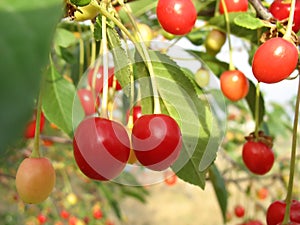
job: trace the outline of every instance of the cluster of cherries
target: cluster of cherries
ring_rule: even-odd
[[[298,50],[290,37],[281,36],[268,39],[261,45],[257,49],[253,57],[252,66],[252,70],[255,78],[260,82],[271,84],[279,82],[289,77],[296,67],[298,62]],[[162,27],[168,32],[177,35],[181,35],[189,33],[194,26],[197,16],[196,10],[191,0],[159,0],[157,7],[157,17]],[[263,175],[270,171],[274,162],[274,154],[272,150],[272,140],[260,132],[259,134],[252,134],[246,138],[247,142],[243,145],[242,158],[247,168],[253,173],[259,175]],[[232,101],[237,101],[243,99],[248,94],[249,88],[249,82],[246,76],[240,70],[232,69],[222,73],[220,77],[220,87],[225,97]],[[208,54],[216,55],[220,50],[226,39],[226,35],[222,32],[214,29],[209,33],[205,42],[205,46]],[[286,205],[285,201],[275,201],[269,207],[267,213],[267,225],[278,225],[283,221]],[[220,2],[219,9],[219,14],[234,12],[244,12],[248,10],[248,0],[225,0]],[[281,0],[274,0],[269,9],[275,19],[279,21],[283,21],[288,19],[290,11],[290,2]],[[300,224],[300,202],[295,200],[292,203],[290,217],[290,224]],[[296,33],[300,30],[300,1],[297,0],[296,5],[292,30]],[[262,224],[258,221],[247,221],[247,225]],[[224,8],[222,3],[226,3],[226,10]]]
[[[73,149],[76,162],[81,171],[89,178],[102,181],[114,179],[121,173],[128,162],[132,153],[141,164],[151,170],[160,171],[165,170],[173,164],[179,156],[182,145],[182,137],[180,129],[176,121],[170,116],[163,114],[152,114],[142,115],[140,106],[133,107],[133,116],[134,124],[131,131],[130,138],[128,129],[119,122],[105,118],[93,115],[98,104],[95,98],[89,98],[79,94],[89,92],[89,96],[97,96],[103,91],[103,67],[100,67],[96,74],[92,68],[88,73],[88,77],[89,89],[79,89],[78,94],[86,115],[85,119],[81,121],[75,131],[73,141]],[[108,85],[113,88],[114,75],[113,68],[109,68],[109,80]],[[92,90],[96,91],[94,94]]]

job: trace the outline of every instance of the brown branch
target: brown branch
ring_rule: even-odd
[[[63,144],[72,144],[72,140],[64,137],[52,136],[40,135],[41,139],[44,140],[52,141],[53,142]]]
[[[272,15],[268,10],[268,9],[263,6],[260,0],[249,0],[249,1],[251,4],[255,9],[259,18],[266,20],[270,20],[274,17]]]

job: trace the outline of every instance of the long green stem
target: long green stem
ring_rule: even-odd
[[[226,26],[226,30],[228,39],[229,51],[229,70],[235,70],[235,67],[233,61],[232,45],[231,40],[231,33],[229,17],[227,7],[225,1],[226,0],[221,0],[222,5],[224,10],[224,14]]]
[[[258,82],[256,86],[256,92],[255,107],[255,137],[258,137],[259,125],[259,109],[260,93],[260,83]]]
[[[108,110],[107,112],[108,104],[108,48],[107,37],[106,28],[107,30],[106,23],[107,21],[105,16],[102,16],[102,40],[101,47],[102,45],[103,63],[103,92],[101,104],[101,116],[107,118],[108,118]]]
[[[289,41],[290,41],[291,37],[292,30],[294,18],[294,13],[296,4],[296,0],[292,0],[291,3],[290,11],[289,16],[288,22],[287,29],[283,37],[285,39]]]
[[[104,16],[114,22],[116,26],[118,26],[122,31],[135,45],[137,49],[137,50],[143,58],[145,62],[149,72],[151,79],[153,91],[154,99],[154,113],[161,113],[159,101],[158,94],[154,77],[154,73],[152,64],[147,50],[145,46],[144,46],[140,43],[138,41],[118,19],[117,19],[106,10],[99,6],[99,12]]]
[[[41,121],[42,105],[42,101],[43,89],[45,78],[44,74],[43,74],[38,98],[37,102],[36,117],[36,123],[35,130],[34,143],[33,150],[30,156],[32,158],[39,158],[40,156],[40,129]]]
[[[130,20],[134,27],[137,32],[140,42],[134,44],[139,45],[141,45],[142,51],[145,58],[145,60],[144,60],[147,66],[150,76],[153,94],[154,100],[154,114],[162,113],[161,112],[160,104],[159,99],[159,97],[155,75],[152,63],[151,64],[151,59],[146,46],[139,31],[134,19],[132,15],[132,10],[131,12],[130,6],[124,5],[124,8]]]
[[[294,120],[293,127],[292,147],[291,152],[291,156],[290,169],[289,178],[287,195],[285,200],[286,202],[286,209],[284,219],[282,224],[288,224],[289,220],[290,211],[290,207],[292,202],[292,195],[293,189],[294,177],[296,161],[296,157],[297,137],[297,133],[298,125],[299,113],[300,93],[300,78],[298,78],[299,83],[298,84],[298,90],[295,108]]]

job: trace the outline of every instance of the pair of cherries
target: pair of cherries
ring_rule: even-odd
[[[182,137],[180,129],[176,121],[170,116],[163,114],[151,114],[147,115],[143,115],[136,120],[132,129],[131,138],[131,142],[126,129],[122,124],[115,121],[99,117],[89,117],[83,120],[78,126],[75,132],[73,140],[73,149],[76,162],[81,171],[89,178],[97,180],[110,180],[115,178],[122,172],[128,161],[131,148],[133,150],[139,162],[144,166],[152,170],[159,171],[165,170],[175,162],[179,155],[182,145]]]

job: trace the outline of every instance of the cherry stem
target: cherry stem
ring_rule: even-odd
[[[230,34],[231,35],[230,23],[227,7],[225,1],[226,0],[221,0],[221,3],[223,7],[224,11],[224,15],[226,26],[227,35],[228,39],[229,51],[229,70],[235,70],[235,67],[233,61],[233,56],[231,40]]]
[[[143,58],[149,72],[152,84],[153,93],[154,99],[154,113],[157,114],[161,112],[158,92],[157,87],[155,80],[154,72],[150,57],[146,47],[144,43],[143,42],[139,43],[138,41],[119,20],[112,15],[105,9],[101,7],[99,7],[99,12],[104,16],[114,22],[116,26],[118,26],[125,35],[133,42],[137,49],[137,50]],[[129,12],[128,14],[130,19],[134,21],[134,20],[130,14]],[[125,5],[124,9],[126,10],[127,5]]]
[[[45,80],[45,76],[43,73],[42,77],[39,94],[38,96],[36,114],[36,119],[35,130],[34,143],[33,150],[30,156],[30,158],[40,158],[40,130],[41,120],[42,106],[42,102],[43,88]],[[52,65],[52,61],[50,57],[50,61]]]
[[[254,114],[255,120],[255,135],[256,139],[258,137],[259,125],[259,109],[260,101],[259,103],[260,97],[260,82],[258,82],[256,86],[256,92],[255,107],[255,116]]]
[[[138,39],[140,39],[138,43],[134,43],[137,45],[135,46],[141,46],[141,48],[146,66],[147,66],[151,81],[152,88],[154,100],[154,114],[158,114],[161,113],[160,103],[159,99],[159,95],[156,82],[155,75],[153,67],[149,53],[136,24],[135,20],[132,15],[132,11],[130,7],[126,4],[127,5],[124,5],[125,12],[126,12],[138,35]]]
[[[292,201],[292,197],[294,178],[295,168],[296,160],[297,136],[298,123],[299,113],[300,93],[300,78],[298,78],[298,90],[295,108],[294,120],[293,127],[292,146],[291,153],[290,169],[289,178],[287,195],[285,200],[286,204],[286,209],[284,219],[282,224],[288,224],[289,221],[290,209]]]
[[[296,0],[292,0],[291,3],[290,11],[289,16],[287,27],[286,31],[283,37],[283,39],[290,41],[291,39],[292,30],[294,18],[294,13],[296,5]]]
[[[103,92],[101,104],[101,116],[105,118],[108,118],[107,106],[108,104],[108,47],[106,29],[107,29],[106,24],[106,18],[103,14],[102,17],[102,39],[101,43],[103,58]],[[105,6],[106,8],[106,3],[103,3]]]
[[[82,38],[80,34],[79,41],[79,75],[81,76],[83,74],[84,70],[84,56],[85,52],[84,43]],[[78,24],[77,26],[80,33],[82,33],[82,30],[80,25]]]

